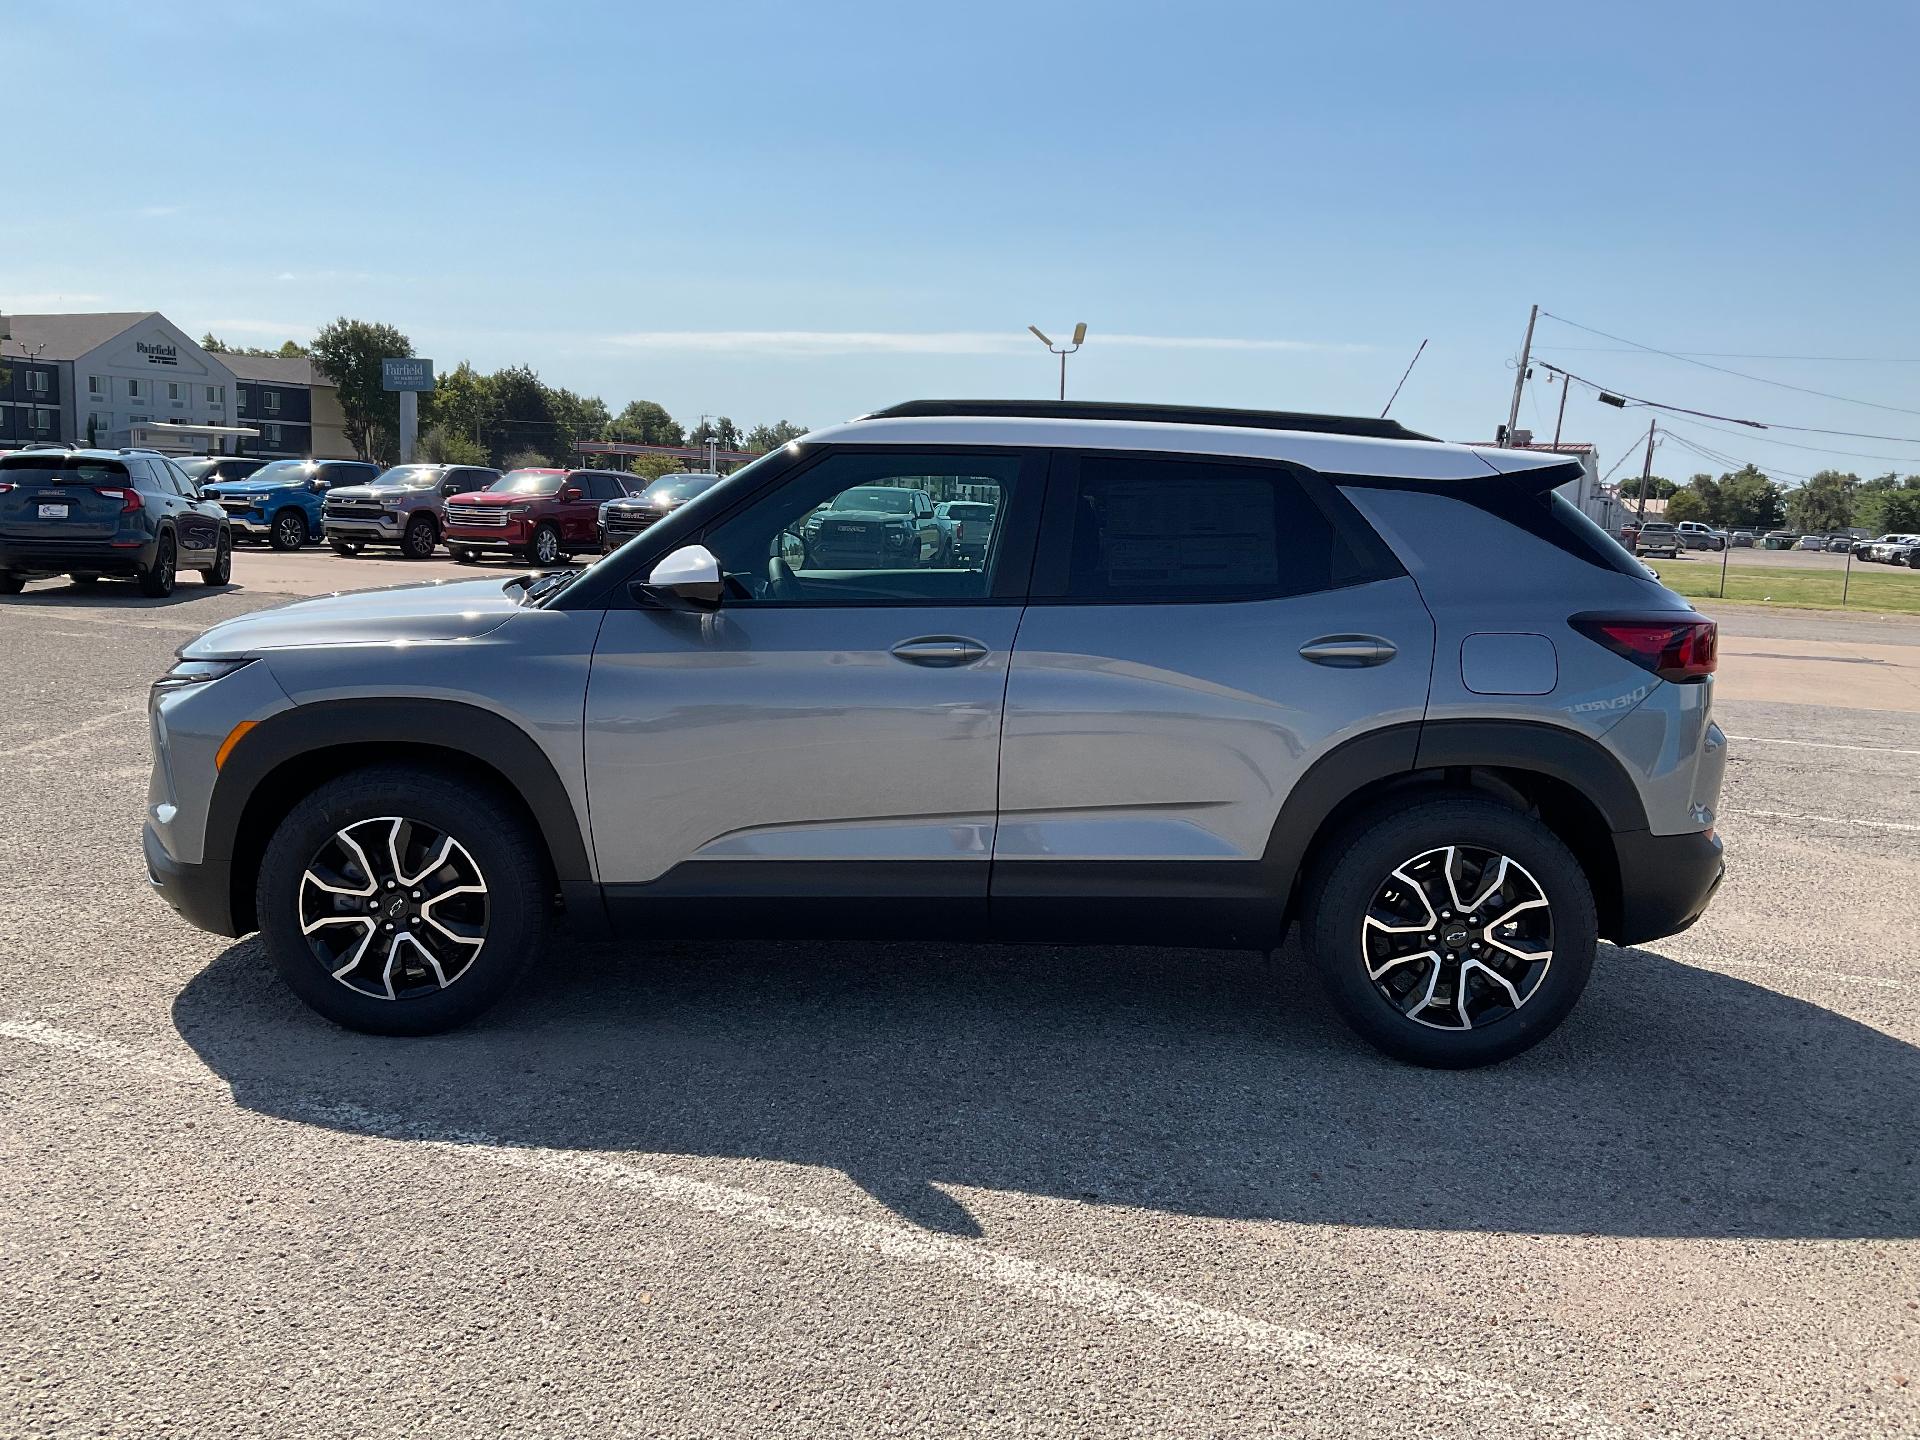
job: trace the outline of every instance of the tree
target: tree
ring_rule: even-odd
[[[290,339],[275,349],[230,346],[208,332],[202,336],[201,348],[215,354],[237,354],[247,356],[281,358],[303,358],[309,355],[309,349]]]
[[[549,465],[548,455],[555,439],[556,423],[549,390],[530,367],[514,366],[496,372],[487,379],[493,404],[486,423],[485,440],[496,464],[504,468],[520,468],[509,463],[509,457],[536,451],[540,456],[534,465]]]
[[[601,438],[611,423],[607,407],[599,397],[583,397],[561,386],[548,391],[549,409],[554,421],[554,428],[548,451],[557,465],[571,466],[583,463],[577,442]]]
[[[1724,524],[1724,503],[1719,483],[1709,474],[1697,473],[1691,477],[1686,489],[1675,493],[1674,500],[1689,494],[1698,498],[1699,515],[1690,514],[1684,518],[1701,519],[1712,525]]]
[[[467,434],[451,430],[437,423],[423,432],[417,440],[415,460],[424,463],[485,466],[491,462],[488,452]]]
[[[1668,499],[1663,519],[1676,524],[1684,521],[1703,521],[1712,524],[1707,502],[1698,491],[1690,488],[1677,491]]]
[[[719,416],[703,420],[700,425],[688,433],[687,444],[701,447],[710,439],[717,441],[719,448],[730,450],[742,449],[743,441],[737,426],[729,417]]]
[[[671,455],[653,454],[632,457],[628,466],[629,472],[652,480],[681,471],[684,467],[680,459]]]
[[[412,357],[412,341],[393,326],[341,317],[316,333],[310,354],[334,386],[345,419],[348,437],[360,458],[371,458],[375,428],[383,424],[398,431],[398,393],[385,391],[382,385],[382,359]]]
[[[745,435],[744,449],[760,451],[770,451],[806,434],[808,428],[782,419],[771,425],[763,424],[756,426]]]
[[[507,454],[500,463],[500,468],[507,470],[534,468],[548,468],[548,460],[542,451],[529,448],[519,448]]]
[[[1853,522],[1854,490],[1860,483],[1856,475],[1824,469],[1787,494],[1785,504],[1788,521],[1796,529],[1810,534],[1848,528]]]
[[[1738,471],[1722,475],[1718,483],[1721,505],[1721,523],[1727,526],[1765,530],[1778,527],[1782,520],[1781,496],[1779,487],[1754,465],[1748,464]]]
[[[437,377],[435,390],[421,396],[420,419],[423,427],[439,427],[451,435],[458,435],[477,447],[482,456],[486,457],[485,425],[493,412],[494,398],[491,377],[478,373],[468,361],[462,360],[455,368]],[[481,458],[474,463],[489,464],[491,459]]]
[[[1855,524],[1877,533],[1909,533],[1920,529],[1912,521],[1914,502],[1910,497],[1920,493],[1920,475],[1908,476],[1902,482],[1892,472],[1863,483],[1856,495]]]
[[[647,400],[636,400],[630,402],[607,426],[607,438],[624,443],[679,446],[685,443],[683,429],[661,405]]]

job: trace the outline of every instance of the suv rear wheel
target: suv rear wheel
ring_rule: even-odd
[[[223,533],[217,543],[214,564],[200,573],[204,583],[209,586],[224,586],[231,582],[232,549],[230,537]]]
[[[163,598],[171,595],[175,588],[177,562],[174,539],[171,533],[164,533],[158,540],[153,565],[139,570],[137,578],[142,593],[151,598]]]
[[[324,784],[292,809],[269,839],[258,878],[255,902],[266,947],[283,979],[310,1007],[339,1025],[371,1033],[417,1035],[451,1029],[479,1015],[508,991],[543,944],[548,896],[537,844],[522,820],[486,788],[432,772],[389,766],[356,771]]]
[[[1565,844],[1538,819],[1490,800],[1465,796],[1433,800],[1366,817],[1332,838],[1310,880],[1309,948],[1336,1009],[1363,1038],[1397,1059],[1444,1069],[1497,1063],[1531,1047],[1557,1028],[1585,989],[1594,956],[1598,925],[1589,881]]]

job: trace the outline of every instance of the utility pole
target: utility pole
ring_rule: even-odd
[[[1502,444],[1509,447],[1513,444],[1512,435],[1517,423],[1523,389],[1530,363],[1531,343],[1540,307],[1536,303],[1531,308],[1511,402],[1509,418]]]
[[[1645,507],[1647,498],[1655,440],[1657,420],[1650,420],[1637,509],[1637,523],[1644,524]]]
[[[1570,383],[1563,374],[1561,378],[1562,390],[1562,396],[1559,404],[1553,443],[1556,449],[1560,445],[1564,420],[1564,416]]]

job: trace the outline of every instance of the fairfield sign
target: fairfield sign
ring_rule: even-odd
[[[162,365],[178,365],[177,348],[173,343],[151,343],[144,341],[136,341],[136,351],[145,356],[149,364]]]

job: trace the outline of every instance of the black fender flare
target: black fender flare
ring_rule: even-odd
[[[413,744],[470,757],[501,775],[526,806],[542,835],[557,878],[563,885],[593,881],[584,828],[562,780],[540,745],[516,723],[492,711],[456,701],[399,697],[335,700],[299,705],[263,720],[239,740],[217,778],[209,804],[204,853],[208,860],[231,861],[250,802],[267,776],[305,755],[365,745],[367,763],[377,762],[395,748]]]

